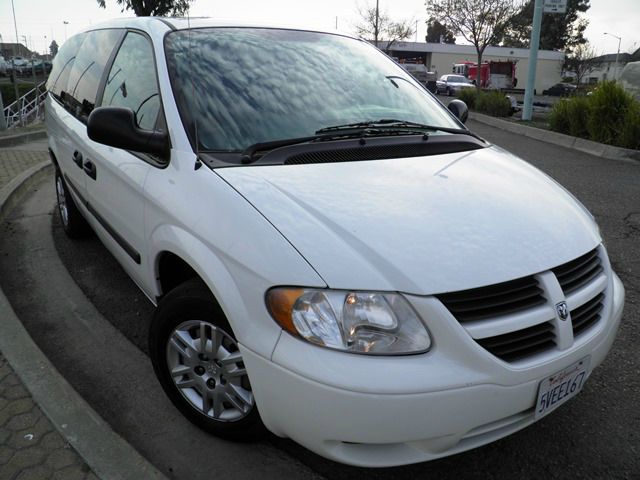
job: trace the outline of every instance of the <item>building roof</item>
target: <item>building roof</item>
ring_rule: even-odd
[[[613,53],[611,54],[607,54],[599,56],[593,59],[602,63],[615,63],[617,54]],[[618,63],[626,63],[632,60],[632,55],[628,53],[620,53],[618,56]]]

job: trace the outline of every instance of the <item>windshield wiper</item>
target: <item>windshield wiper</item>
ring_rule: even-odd
[[[446,133],[470,135],[476,137],[473,133],[465,129],[452,128],[435,126],[394,119],[380,119],[378,120],[353,123],[327,127],[318,130],[314,133],[319,134],[334,132],[356,131],[366,129],[406,129],[424,131],[441,131]]]
[[[268,151],[287,146],[310,142],[315,142],[351,138],[359,138],[363,139],[367,137],[398,135],[424,135],[424,129],[420,128],[410,128],[409,126],[398,128],[394,128],[384,124],[383,128],[375,127],[371,126],[367,127],[332,130],[323,131],[324,129],[318,130],[315,135],[310,136],[285,139],[256,143],[249,146],[241,153],[241,164],[249,164],[256,161],[256,153],[264,151]]]

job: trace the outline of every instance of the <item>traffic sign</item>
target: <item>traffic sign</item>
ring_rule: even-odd
[[[566,13],[567,0],[544,0],[544,6],[543,13]]]

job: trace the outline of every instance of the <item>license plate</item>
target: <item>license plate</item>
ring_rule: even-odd
[[[538,393],[535,413],[534,417],[536,420],[546,415],[579,393],[589,374],[589,369],[590,357],[586,357],[581,360],[542,381],[539,388]]]

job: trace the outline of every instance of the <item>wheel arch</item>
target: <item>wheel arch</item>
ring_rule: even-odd
[[[191,278],[197,277],[206,285],[226,318],[238,342],[269,359],[281,332],[280,327],[268,316],[262,295],[255,296],[255,289],[266,291],[267,285],[260,285],[264,279],[251,275],[250,290],[242,289],[236,278],[249,273],[240,265],[180,227],[173,225],[165,225],[155,229],[148,242],[156,247],[156,253],[150,252],[151,267],[155,276],[156,284],[154,288],[156,300],[160,302],[169,289]],[[259,321],[245,321],[252,318]]]

